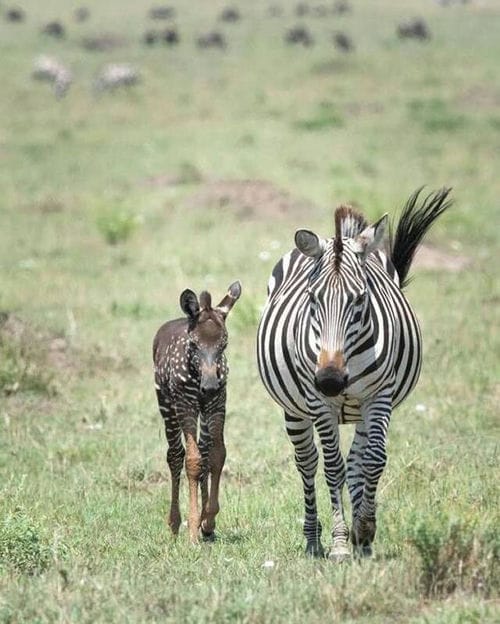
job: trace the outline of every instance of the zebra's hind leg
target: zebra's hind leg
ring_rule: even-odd
[[[332,545],[328,558],[339,563],[350,559],[351,553],[348,545],[349,533],[345,520],[342,497],[342,493],[346,478],[344,461],[340,450],[338,424],[336,420],[332,419],[332,414],[328,412],[321,415],[314,423],[320,437],[324,459],[324,472],[329,490],[333,516],[332,539]]]
[[[305,508],[305,515],[303,532],[306,539],[306,555],[319,558],[324,557],[324,551],[321,541],[322,526],[318,518],[315,485],[315,477],[318,465],[318,452],[314,440],[314,431],[312,422],[302,418],[293,416],[285,412],[285,420],[287,433],[294,447],[295,453],[295,461],[297,469],[301,475],[303,484]]]

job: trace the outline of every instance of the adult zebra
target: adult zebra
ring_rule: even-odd
[[[323,452],[325,477],[329,488],[333,517],[331,558],[340,561],[349,557],[349,534],[344,515],[342,489],[347,480],[352,509],[351,537],[356,555],[371,555],[376,526],[376,489],[386,463],[386,438],[391,412],[409,393],[417,382],[421,365],[421,336],[416,317],[402,291],[408,281],[408,273],[415,251],[430,226],[450,206],[449,189],[444,188],[420,200],[421,188],[407,200],[393,237],[389,235],[387,214],[369,227],[363,216],[350,207],[342,206],[335,211],[335,237],[325,240],[308,230],[297,230],[295,237],[296,247],[276,264],[268,284],[268,300],[259,325],[257,352],[260,374],[269,393],[284,410],[287,433],[294,446],[296,466],[302,478],[305,504],[304,534],[307,542],[306,555],[325,556],[321,540],[322,527],[317,515],[315,480],[319,454],[314,441],[314,427],[318,433]],[[346,467],[339,446],[339,424],[355,422],[355,432]]]

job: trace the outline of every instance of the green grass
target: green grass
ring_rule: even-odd
[[[498,123],[500,9],[490,2],[443,8],[432,2],[352,1],[353,13],[326,19],[304,18],[317,43],[308,50],[284,45],[283,31],[296,23],[292,2],[284,3],[285,18],[265,18],[268,2],[239,3],[244,19],[221,27],[230,42],[226,53],[196,51],[194,36],[211,27],[225,2],[176,3],[182,40],[178,48],[147,48],[140,43],[150,2],[88,0],[93,17],[85,24],[73,23],[71,2],[23,0],[28,19],[18,26],[0,20],[0,272],[0,310],[14,313],[33,333],[30,343],[10,335],[0,340],[0,622],[308,622],[488,623],[499,619],[498,403],[500,399],[500,338]],[[407,293],[421,321],[425,344],[424,366],[418,388],[394,415],[389,434],[389,462],[380,485],[378,527],[374,560],[340,567],[303,558],[301,486],[280,412],[263,390],[255,364],[255,332],[272,263],[291,246],[298,226],[331,235],[333,205],[355,201],[371,219],[397,210],[416,187],[453,185],[455,205],[430,234],[432,244],[472,259],[462,272],[417,271]],[[190,547],[185,527],[174,543],[165,524],[169,486],[162,426],[155,402],[151,370],[151,340],[160,323],[179,314],[178,296],[183,289],[210,290],[219,299],[233,280],[241,279],[244,293],[228,320],[230,377],[226,431],[228,458],[222,486],[217,543]],[[207,180],[265,179],[312,205],[301,214],[248,218],[214,206],[190,207],[189,199]],[[51,52],[72,66],[77,81],[63,100],[56,102],[48,86],[29,79],[34,55]],[[97,70],[108,61],[129,61],[140,67],[144,81],[133,89],[95,96],[90,88]],[[416,13],[427,19],[434,38],[426,44],[396,39],[396,22]],[[106,53],[83,51],[80,39],[104,31],[123,34],[128,45]],[[38,34],[40,24],[58,17],[68,26],[67,40],[58,43]],[[353,38],[357,52],[341,57],[330,42],[331,31],[344,30]],[[318,476],[320,512],[327,536],[330,526],[328,497],[321,471]],[[63,338],[68,348],[58,360],[50,350],[53,338]],[[187,494],[183,479],[182,510],[186,518]],[[344,429],[344,449],[352,432]]]

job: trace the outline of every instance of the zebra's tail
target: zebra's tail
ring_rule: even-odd
[[[438,217],[449,208],[452,203],[448,198],[451,188],[443,188],[428,195],[420,203],[418,199],[424,187],[420,187],[412,194],[406,203],[396,228],[395,235],[391,235],[390,248],[391,260],[398,274],[401,288],[407,286],[409,279],[408,274],[416,251],[426,233]]]

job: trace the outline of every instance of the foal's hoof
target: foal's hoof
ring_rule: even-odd
[[[336,546],[331,549],[328,556],[329,560],[340,564],[351,560],[351,554],[350,550],[347,546],[341,545],[343,546]]]
[[[319,542],[311,542],[307,544],[305,551],[306,556],[313,558],[325,558],[325,553],[322,544]]]
[[[216,534],[215,531],[208,532],[203,530],[201,527],[200,532],[201,541],[210,543],[215,542],[216,538]]]

